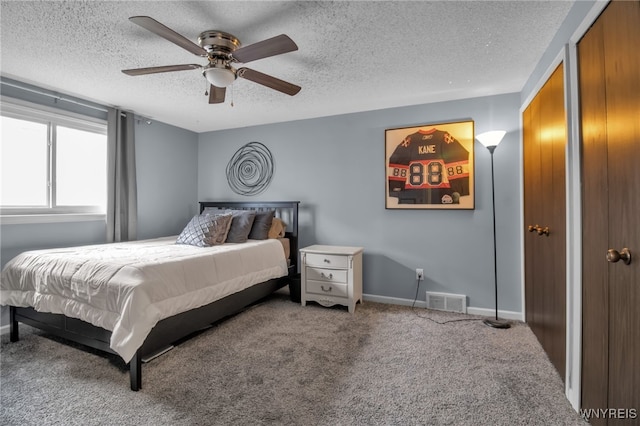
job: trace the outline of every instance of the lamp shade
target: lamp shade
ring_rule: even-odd
[[[497,146],[502,140],[507,131],[497,130],[495,131],[491,131],[476,135],[476,139],[487,148]]]
[[[227,68],[220,68],[212,67],[204,70],[203,73],[208,82],[217,87],[224,88],[228,86],[234,82],[236,78],[235,73],[231,69]]]

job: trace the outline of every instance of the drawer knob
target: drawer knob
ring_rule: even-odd
[[[328,289],[324,289],[326,288],[322,285],[321,286],[322,291],[326,292],[330,292],[332,291],[332,287],[330,285]]]
[[[326,263],[331,263],[329,259],[325,258],[324,261]]]
[[[327,275],[325,275],[322,271],[320,274],[322,278],[328,279],[332,279],[333,278],[332,273],[330,273]]]

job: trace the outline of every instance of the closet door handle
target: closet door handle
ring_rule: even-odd
[[[606,257],[607,261],[611,263],[615,263],[621,260],[628,266],[631,262],[631,253],[628,248],[624,248],[619,252],[614,249],[608,249]]]
[[[549,227],[544,227],[544,228],[536,224],[537,225],[529,225],[528,227],[528,231],[531,232],[537,232],[538,235],[544,235],[549,236],[550,232],[550,231]]]

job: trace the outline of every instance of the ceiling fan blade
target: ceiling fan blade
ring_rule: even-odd
[[[134,23],[148,30],[185,49],[198,56],[207,57],[207,51],[200,46],[194,43],[185,37],[150,17],[146,16],[135,16],[128,18]]]
[[[212,85],[210,86],[209,95],[209,104],[212,104],[223,103],[225,99],[226,88],[217,87],[217,86]]]
[[[278,36],[237,49],[232,54],[233,58],[240,62],[245,63],[256,60],[289,52],[298,50],[298,46],[286,35],[283,34]]]
[[[122,70],[122,72],[128,75],[132,76],[136,76],[157,73],[197,69],[201,68],[201,66],[196,64],[185,64],[183,65],[175,65],[163,66],[151,67],[132,69]]]
[[[276,78],[272,76],[247,68],[240,68],[237,72],[237,76],[241,77],[254,82],[292,96],[297,94],[301,89],[301,87]]]

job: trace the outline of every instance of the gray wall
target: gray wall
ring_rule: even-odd
[[[469,307],[494,309],[494,290],[490,153],[476,141],[475,179],[476,209],[467,211],[385,210],[385,170],[384,139],[385,129],[471,119],[475,121],[475,134],[494,129],[508,130],[507,134],[495,153],[498,278],[501,310],[521,312],[520,174],[519,109],[520,94],[505,95],[382,110],[199,134],[198,199],[203,200],[301,200],[301,247],[314,243],[364,246],[364,292],[369,295],[413,300],[416,293],[415,268],[424,268],[426,281],[420,285],[418,300],[424,301],[424,290],[466,294]],[[252,140],[266,144],[274,156],[276,165],[274,178],[266,191],[256,197],[242,197],[229,189],[225,173],[226,164],[238,148]]]
[[[596,3],[594,0],[581,0],[575,2],[571,8],[567,16],[556,34],[525,84],[521,92],[521,103],[524,104],[538,88],[540,82],[554,62],[559,53],[564,50],[571,37],[577,29],[583,22]]]
[[[198,212],[197,195],[197,173],[198,137],[196,133],[158,122],[147,125],[143,119],[136,127],[136,159],[138,191],[138,239],[144,239],[179,234],[191,217]]]

